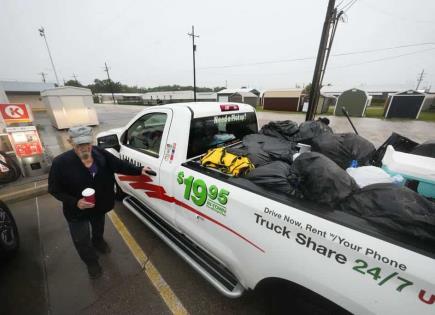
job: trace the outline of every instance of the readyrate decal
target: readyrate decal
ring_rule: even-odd
[[[317,228],[310,224],[306,224],[289,216],[265,207],[262,213],[254,213],[255,224],[289,241],[293,241],[300,246],[312,251],[314,254],[323,256],[341,265],[349,265],[351,269],[367,278],[377,282],[378,286],[384,286],[388,282],[390,287],[400,293],[406,292],[408,287],[415,286],[413,282],[403,277],[400,271],[406,271],[407,267],[405,264],[386,256],[381,255],[378,251],[350,241],[343,237]],[[318,235],[326,241],[337,243],[342,246],[395,268],[398,271],[390,272],[383,271],[381,266],[367,263],[364,259],[349,260],[345,253],[340,252],[325,245],[318,241],[311,238],[310,234]],[[435,305],[435,295],[428,293],[422,287],[418,295],[418,299],[425,304]],[[281,220],[281,223],[277,223],[275,219],[273,222],[270,217]]]

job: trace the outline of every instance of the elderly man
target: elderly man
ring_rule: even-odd
[[[102,269],[98,261],[96,250],[104,254],[110,252],[110,248],[103,237],[105,221],[105,213],[114,208],[114,173],[129,175],[138,175],[145,174],[144,168],[134,166],[116,157],[104,150],[93,146],[92,128],[84,126],[69,128],[69,142],[74,148],[56,157],[53,161],[49,176],[49,191],[54,197],[62,202],[64,215],[68,223],[73,242],[82,260],[86,263],[89,275],[91,279],[99,278],[102,274]],[[81,194],[87,188],[92,188],[95,192],[95,203],[87,201]]]

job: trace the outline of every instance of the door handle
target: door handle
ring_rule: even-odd
[[[155,176],[158,174],[156,172],[150,169],[147,169],[145,170],[146,174],[147,174],[151,176]]]

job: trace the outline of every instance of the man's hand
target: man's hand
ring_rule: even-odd
[[[82,210],[85,209],[93,208],[95,205],[95,204],[87,202],[83,197],[82,199],[78,200],[77,205],[78,208]]]

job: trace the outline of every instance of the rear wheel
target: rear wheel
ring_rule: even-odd
[[[0,256],[7,256],[11,255],[18,250],[19,246],[19,239],[18,230],[14,219],[9,209],[4,203],[0,201]]]

